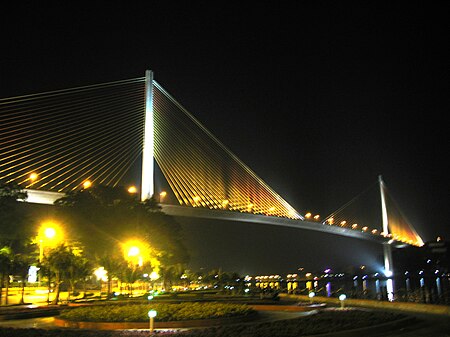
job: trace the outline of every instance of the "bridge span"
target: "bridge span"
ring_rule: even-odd
[[[201,207],[193,207],[178,205],[164,204],[160,204],[163,212],[169,215],[179,217],[199,218],[217,220],[224,220],[238,222],[261,224],[310,230],[316,231],[375,242],[382,244],[390,244],[397,249],[405,244],[383,236],[375,235],[361,231],[356,231],[352,229],[343,227],[329,225],[321,222],[293,219],[234,211],[220,210],[214,210]],[[62,198],[65,194],[63,193],[29,189],[25,189],[28,195],[27,202],[52,205],[57,199]]]

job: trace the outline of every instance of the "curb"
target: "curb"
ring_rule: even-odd
[[[258,313],[256,312],[245,316],[198,320],[178,321],[158,322],[154,322],[154,328],[180,328],[203,327],[210,327],[220,325],[224,325],[248,322],[258,319]],[[55,317],[54,321],[54,325],[59,327],[70,328],[85,329],[108,330],[133,329],[149,329],[149,322],[93,322],[71,321]]]

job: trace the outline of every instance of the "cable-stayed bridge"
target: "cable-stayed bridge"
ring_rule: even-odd
[[[380,177],[375,186],[376,205],[362,206],[363,193],[320,221],[312,220],[302,215],[259,177],[210,132],[154,79],[152,71],[147,71],[144,77],[9,98],[0,99],[0,183],[16,182],[28,190],[30,202],[51,203],[65,193],[97,184],[110,186],[129,185],[133,180],[141,199],[160,195],[161,191],[154,191],[154,164],[157,163],[179,205],[162,204],[164,211],[174,215],[233,220],[302,228],[381,242],[385,246],[402,244],[423,245],[423,241],[401,212]],[[369,221],[358,218],[357,205],[367,214],[368,207],[376,207],[379,219]]]

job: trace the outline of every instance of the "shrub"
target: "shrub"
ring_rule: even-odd
[[[107,322],[141,322],[148,321],[148,311],[152,309],[157,311],[157,315],[154,321],[175,321],[205,319],[227,317],[250,314],[254,310],[246,305],[238,304],[210,302],[206,303],[188,302],[187,303],[171,304],[158,303],[148,304],[112,305],[102,305],[82,307],[71,309],[66,309],[61,313],[60,317],[64,319],[76,321]]]

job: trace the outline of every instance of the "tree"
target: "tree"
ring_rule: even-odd
[[[45,257],[43,262],[48,268],[55,276],[55,285],[56,289],[55,293],[55,297],[52,304],[58,304],[59,301],[60,289],[61,284],[65,281],[69,281],[72,276],[72,279],[74,275],[78,257],[74,254],[72,249],[64,243],[49,251]]]
[[[125,262],[121,256],[115,255],[108,255],[106,254],[100,257],[97,257],[97,263],[107,271],[108,280],[107,281],[107,299],[111,299],[112,289],[112,281],[114,277],[120,277],[122,273],[123,267],[125,264]]]
[[[10,247],[5,246],[0,249],[0,305],[2,302],[2,298],[3,288],[6,280],[6,285],[5,304],[8,304],[8,295],[9,277],[12,267],[12,252]]]
[[[55,202],[59,216],[69,227],[74,228],[74,236],[84,244],[87,253],[92,256],[99,256],[112,255],[127,238],[138,238],[147,242],[164,265],[168,265],[187,262],[189,257],[186,249],[182,242],[181,227],[173,218],[163,213],[154,199],[149,199],[141,203],[135,195],[128,193],[124,187],[108,187],[99,185],[91,188],[73,192]]]
[[[180,281],[181,276],[183,275],[184,270],[184,266],[180,264],[175,264],[177,265],[171,265],[163,266],[160,271],[161,271],[161,276],[163,280],[163,285],[166,290],[170,290],[175,283]]]
[[[31,234],[31,226],[28,226],[29,222],[21,208],[21,201],[27,200],[27,193],[16,183],[13,182],[9,183],[0,183],[0,247],[6,246],[10,247],[17,251],[17,246],[23,245],[23,242],[29,238]]]
[[[68,295],[69,293],[68,300],[70,300],[70,295],[75,293],[75,287],[77,282],[81,281],[84,283],[86,279],[91,273],[92,269],[92,265],[89,260],[82,256],[75,254],[73,250],[72,251],[73,256],[70,262],[70,264],[67,268],[67,279],[70,285]]]
[[[34,262],[34,258],[32,255],[24,253],[17,253],[19,254],[14,254],[12,262],[12,271],[13,275],[19,276],[21,281],[21,298],[19,303],[22,304],[24,303],[25,286],[28,275],[30,265]]]

